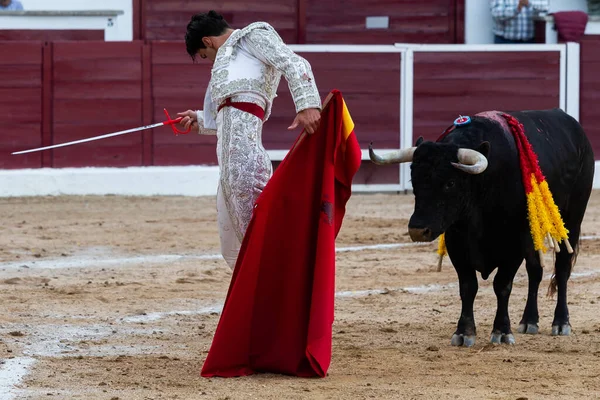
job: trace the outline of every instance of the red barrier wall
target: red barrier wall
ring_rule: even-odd
[[[123,43],[85,42],[26,43],[0,42],[0,72],[4,78],[0,83],[0,108],[4,124],[0,126],[0,168],[79,167],[83,166],[216,165],[215,138],[192,134],[176,136],[166,127],[41,153],[11,156],[12,151],[78,139],[148,124],[164,120],[163,108],[167,108],[173,116],[179,111],[202,108],[205,88],[210,76],[210,65],[206,63],[193,64],[185,52],[181,42],[134,42]],[[434,139],[460,114],[467,115],[494,108],[508,110],[559,107],[559,52],[482,52],[470,53],[448,52],[415,52],[414,74],[414,135]],[[300,53],[310,61],[323,98],[333,87],[342,90],[356,125],[356,132],[363,149],[373,140],[378,148],[399,148],[400,104],[400,53]],[[272,117],[265,125],[263,142],[268,150],[287,150],[300,131],[287,131],[296,113],[284,78],[279,89]],[[597,92],[591,72],[599,61],[593,53],[597,48],[596,43],[583,46],[582,101],[582,119],[594,143],[597,136],[592,102]],[[396,183],[398,176],[397,168],[380,169],[374,176],[370,163],[364,163],[356,183]]]
[[[463,43],[464,21],[458,15],[464,15],[463,5],[465,1],[445,0],[431,0],[425,1],[403,0],[370,2],[361,0],[348,0],[344,1],[330,0],[306,0],[307,12],[306,37],[307,43],[375,44],[404,43]],[[365,20],[367,16],[389,16],[389,29],[365,29]]]
[[[119,131],[142,125],[142,44],[138,42],[112,43],[102,42],[91,45],[87,42],[54,43],[52,56],[53,68],[52,82],[53,92],[52,135],[54,143],[61,143],[109,132]],[[52,167],[110,166],[117,167],[142,165],[142,136],[138,134],[131,134],[59,149],[53,151]]]
[[[27,154],[20,157],[10,156],[10,152],[30,147],[37,147],[42,145],[42,109],[43,87],[42,83],[43,71],[43,48],[40,43],[15,42],[0,44],[0,63],[0,117],[1,123],[0,128],[0,168],[29,168],[42,167],[42,153]]]
[[[560,53],[554,52],[434,52],[429,53],[416,52],[414,60],[414,121],[413,136],[416,140],[420,135],[429,140],[434,140],[460,115],[472,115],[481,111],[497,109],[505,111],[555,108],[559,107],[560,79]]]
[[[581,61],[580,84],[580,121],[586,133],[590,139],[597,159],[600,159],[600,115],[598,112],[598,104],[600,104],[600,76],[598,72],[600,71],[600,36],[596,35],[586,35],[581,43]]]
[[[181,40],[185,32],[185,27],[193,13],[206,12],[212,8],[223,14],[232,27],[239,28],[255,21],[266,21],[273,25],[287,43],[364,44],[390,44],[395,42],[416,43],[464,43],[464,8],[465,0],[431,0],[427,1],[405,0],[381,0],[370,2],[359,0],[340,1],[336,0],[287,0],[252,2],[233,0],[225,2],[193,2],[182,0],[133,0],[135,24],[136,39],[159,40]],[[389,29],[366,29],[364,19],[368,16],[390,16]]]
[[[210,77],[210,63],[194,64],[185,52],[182,43],[161,41],[146,44],[141,41],[122,43],[89,42],[30,43],[26,46],[14,43],[0,43],[0,54],[18,53],[19,57],[3,58],[0,66],[5,78],[0,86],[5,124],[1,127],[0,168],[109,166],[114,167],[152,165],[216,165],[215,137],[192,134],[175,136],[167,127],[27,155],[11,156],[12,151],[65,142],[158,122],[166,119],[162,109],[166,107],[173,116],[179,111],[202,108],[205,88]],[[311,62],[323,99],[333,87],[342,91],[357,126],[357,133],[362,146],[366,148],[371,140],[378,140],[378,147],[395,148],[399,146],[400,70],[400,53],[301,53]],[[287,130],[296,115],[286,80],[282,79],[271,119],[265,124],[263,141],[266,149],[287,150],[299,133],[299,129],[291,132]]]

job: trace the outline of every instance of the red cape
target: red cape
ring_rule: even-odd
[[[245,235],[219,323],[208,355],[200,375],[206,377],[231,377],[263,372],[271,372],[306,377],[325,376],[331,361],[332,329],[334,318],[335,271],[335,239],[340,229],[345,212],[345,206],[351,194],[351,181],[361,163],[361,151],[353,131],[353,126],[340,92],[334,89],[322,112],[320,128],[312,135],[301,134],[289,153],[276,170],[257,201],[252,219]]]

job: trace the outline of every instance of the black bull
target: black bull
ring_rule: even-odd
[[[514,343],[508,311],[508,304],[514,276],[525,259],[529,281],[528,298],[518,331],[524,333],[537,334],[539,319],[537,297],[543,271],[538,252],[534,250],[527,214],[526,197],[522,181],[517,149],[511,132],[500,112],[493,111],[476,115],[470,124],[458,126],[439,142],[429,142],[419,138],[415,147],[379,157],[370,147],[371,160],[378,164],[385,164],[412,161],[411,170],[412,185],[415,197],[415,209],[409,223],[409,232],[413,241],[432,241],[445,232],[447,250],[451,261],[458,275],[462,308],[456,331],[451,340],[452,345],[472,346],[475,342],[476,330],[472,306],[478,290],[477,270],[485,280],[498,267],[493,286],[497,299],[497,309],[491,337],[492,343]],[[581,225],[592,188],[594,169],[594,155],[590,144],[580,124],[561,110],[528,111],[508,113],[522,122],[527,137],[539,159],[539,163],[569,233],[569,241],[576,253],[569,253],[562,242],[556,258],[551,290],[558,293],[552,328],[552,335],[569,335],[571,330],[567,301],[567,284],[576,256]]]

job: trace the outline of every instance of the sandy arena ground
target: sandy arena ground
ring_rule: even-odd
[[[490,280],[482,281],[474,307],[479,337],[473,349],[450,347],[450,340],[460,312],[456,273],[446,258],[442,272],[435,272],[437,243],[417,246],[411,244],[406,232],[413,205],[413,195],[353,195],[338,241],[338,251],[336,311],[332,363],[326,379],[303,379],[269,374],[233,379],[205,379],[198,376],[211,342],[232,273],[218,254],[215,198],[55,197],[0,199],[0,399],[231,399],[585,399],[600,398],[600,221],[600,193],[594,193],[584,224],[580,256],[570,284],[569,304],[574,334],[568,338],[549,336],[555,301],[544,296],[551,272],[549,268],[542,284],[540,306],[540,334],[532,337],[516,333],[517,345],[488,345],[496,302]],[[514,284],[510,312],[515,333],[526,299],[526,273],[522,267]],[[393,247],[377,245],[406,244]]]

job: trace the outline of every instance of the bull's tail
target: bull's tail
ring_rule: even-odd
[[[555,269],[553,273],[548,287],[547,296],[551,298],[556,294],[557,290],[557,285],[558,285],[556,277],[556,263],[554,259],[554,260]],[[580,240],[575,244],[571,258],[569,269],[569,278],[576,263],[580,247]],[[553,257],[556,258],[556,254],[553,253]]]

